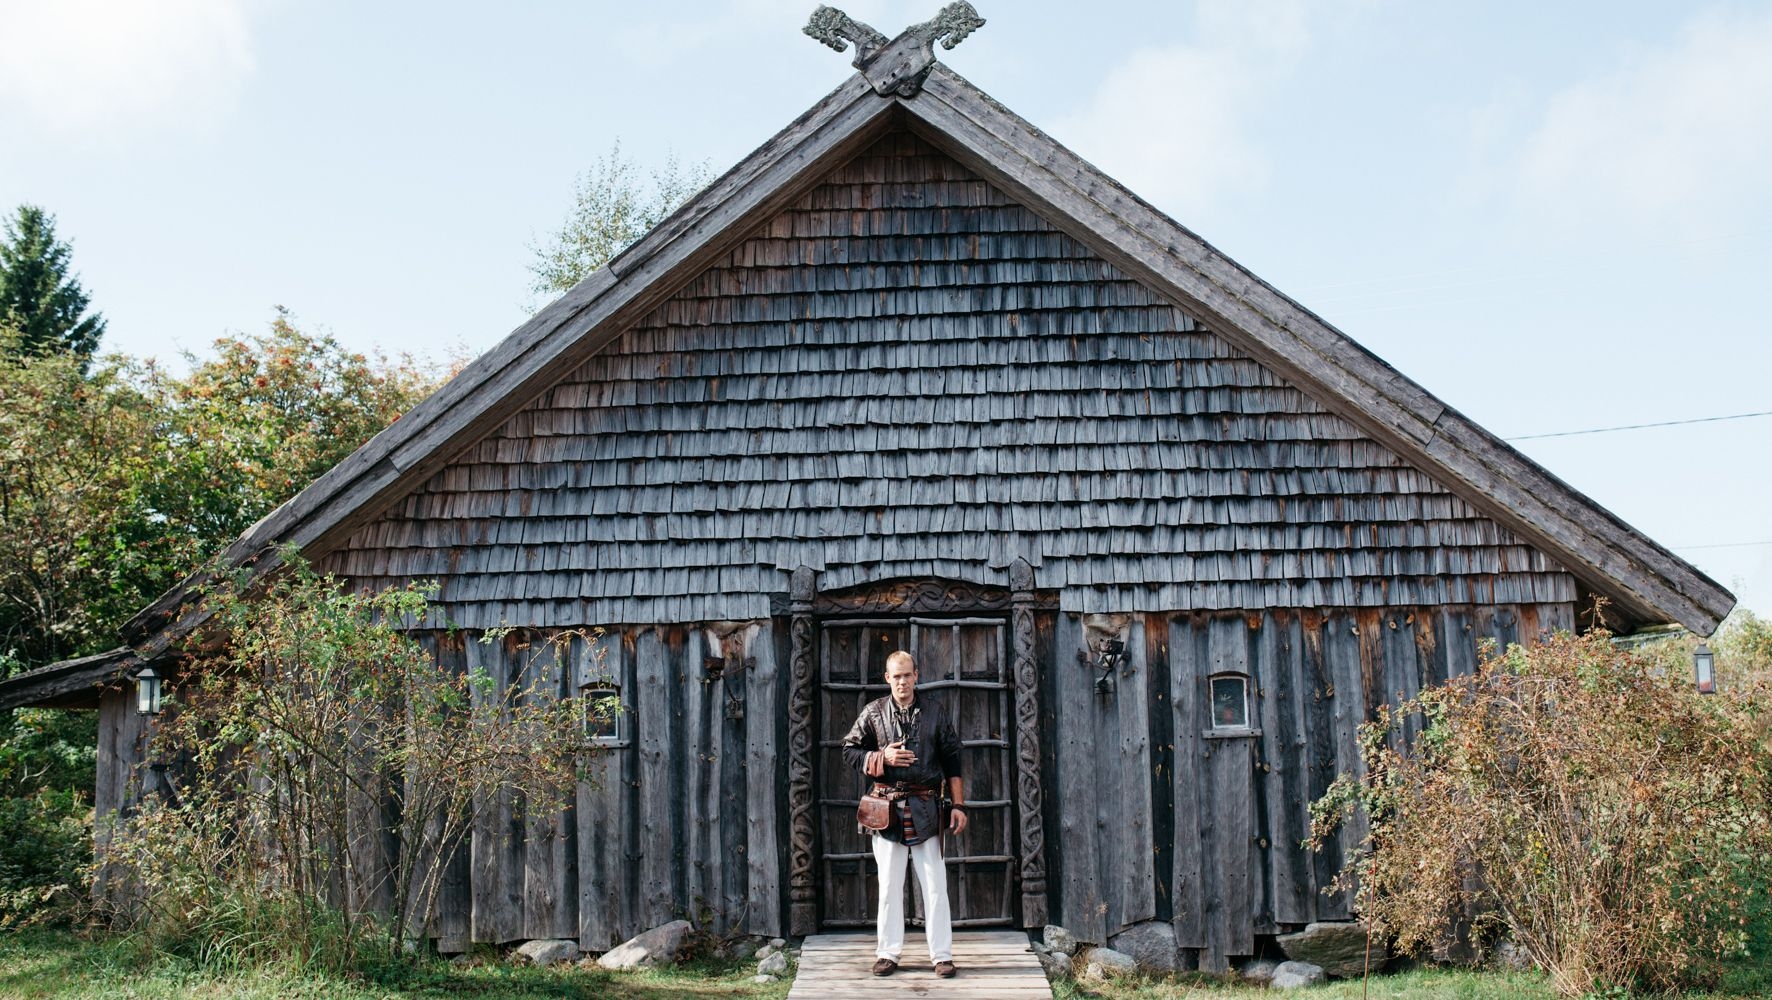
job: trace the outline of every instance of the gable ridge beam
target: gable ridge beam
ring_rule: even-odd
[[[806,184],[859,151],[899,121],[899,103],[877,96],[861,75],[856,73],[810,110],[699,193],[631,247],[550,304],[412,410],[246,532],[213,561],[132,618],[122,631],[149,656],[157,654],[208,616],[196,600],[203,586],[228,568],[249,565],[255,577],[274,570],[282,561],[276,547],[293,543],[311,560],[346,540],[349,534],[495,429],[511,415],[595,353],[801,193]]]
[[[1632,617],[1653,621],[1670,616],[1701,634],[1710,634],[1735,602],[1732,595],[1706,576],[1438,400],[1423,388],[938,62],[917,99],[904,102],[914,131],[1000,186],[1111,261],[1147,283],[1292,383],[1328,401],[1341,401],[1334,409],[1400,455],[1449,479],[1474,506],[1559,560]]]

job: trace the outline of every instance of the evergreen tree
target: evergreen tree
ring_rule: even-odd
[[[17,338],[2,347],[8,354],[35,355],[68,352],[84,358],[92,356],[106,327],[101,314],[84,315],[90,300],[77,278],[69,273],[70,246],[55,237],[53,216],[33,205],[21,205],[13,218],[6,221],[0,245],[0,323],[15,329]]]

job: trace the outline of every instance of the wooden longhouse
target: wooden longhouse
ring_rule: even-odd
[[[514,679],[524,639],[589,625],[606,637],[570,646],[570,692],[615,689],[627,710],[598,782],[564,803],[510,803],[459,858],[433,925],[441,946],[570,936],[592,951],[679,916],[771,936],[868,923],[872,910],[871,860],[851,818],[857,785],[834,749],[861,702],[880,694],[884,654],[908,647],[960,716],[974,825],[946,850],[961,925],[1066,926],[1086,941],[1162,920],[1206,968],[1255,951],[1255,937],[1349,916],[1346,896],[1325,894],[1339,857],[1302,850],[1310,802],[1355,761],[1354,727],[1383,703],[1474,667],[1480,641],[1521,642],[1576,625],[1602,596],[1617,628],[1672,620],[1707,635],[1734,602],[1726,591],[1461,415],[943,66],[910,33],[860,40],[859,72],[659,226],[231,546],[226,561],[270,572],[285,541],[358,589],[438,579],[437,616],[413,632],[445,662]],[[55,666],[0,685],[0,703],[96,704],[103,720],[97,794],[102,813],[138,795],[143,726],[118,678],[166,652],[201,619],[180,588],[137,616],[116,653]],[[499,625],[522,626],[500,645],[474,641]]]

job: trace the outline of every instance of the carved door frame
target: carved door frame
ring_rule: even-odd
[[[1010,591],[951,581],[900,581],[860,587],[822,596],[816,590],[816,571],[804,566],[792,573],[790,592],[790,656],[788,722],[790,934],[815,934],[818,928],[813,772],[817,617],[875,614],[1008,614],[1015,725],[1015,781],[1022,927],[1041,927],[1048,919],[1041,798],[1038,665],[1035,652],[1034,611],[1057,606],[1053,597],[1035,591],[1033,569],[1019,558],[1010,568]]]

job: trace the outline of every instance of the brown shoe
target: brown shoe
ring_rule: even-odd
[[[953,962],[949,961],[942,961],[935,963],[934,968],[935,974],[941,978],[952,978],[956,975],[957,969]]]
[[[884,958],[879,958],[872,967],[872,975],[879,977],[889,976],[895,972],[898,967],[898,963],[892,959]]]

